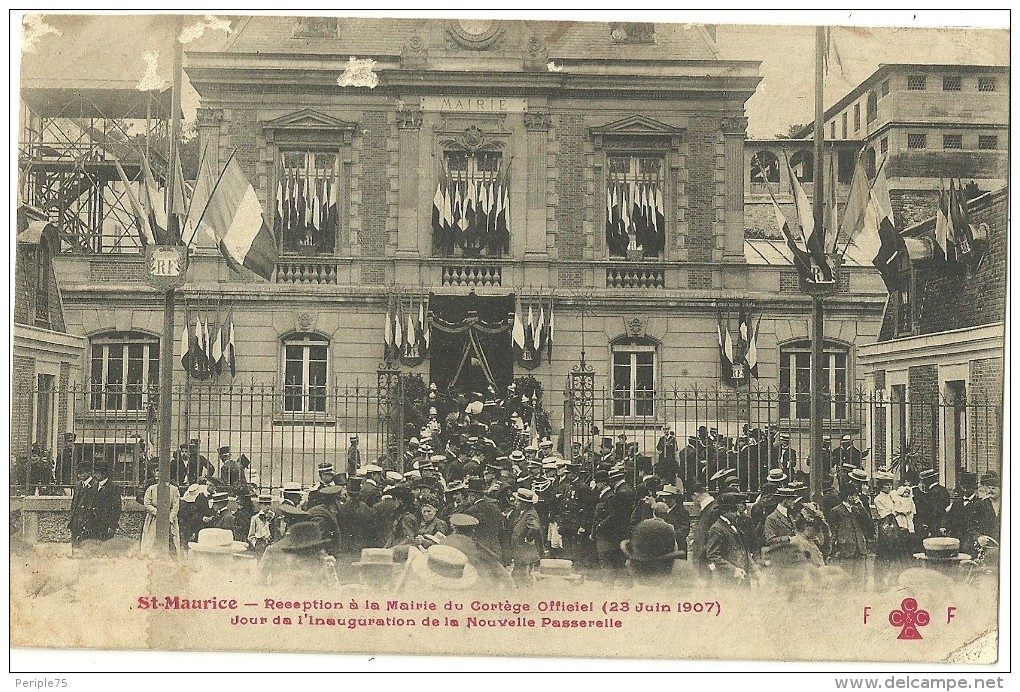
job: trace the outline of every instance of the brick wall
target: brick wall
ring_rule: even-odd
[[[713,286],[712,275],[712,271],[707,269],[690,269],[688,272],[688,288],[693,289],[711,289]]]
[[[258,128],[256,110],[232,109],[230,113],[230,119],[227,125],[227,130],[230,146],[236,150],[235,157],[248,179],[257,186],[257,162],[260,150],[258,138]]]
[[[919,268],[919,285],[923,286],[918,320],[920,334],[928,334],[1001,322],[1005,319],[1007,246],[1006,232],[1008,196],[996,193],[994,197],[971,211],[971,224],[987,223],[990,230],[987,251],[978,265],[948,267],[944,263],[933,261]]]
[[[713,225],[716,219],[715,200],[716,184],[714,174],[716,167],[717,146],[720,136],[717,119],[703,117],[692,119],[688,134],[689,147],[688,168],[692,173],[687,181],[688,202],[687,233],[685,244],[688,261],[712,261],[715,244]]]
[[[969,420],[968,468],[981,473],[990,469],[1001,470],[1001,433],[1003,429],[1003,420],[1001,406],[1003,391],[1003,361],[999,359],[981,359],[970,362],[970,387],[968,393],[968,416]]]
[[[388,160],[387,141],[389,130],[386,112],[367,112],[364,117],[363,124],[362,145],[360,153],[361,167],[361,231],[359,236],[362,257],[385,257],[388,240],[387,221],[388,212],[387,197],[388,186],[387,175]],[[384,278],[377,271],[363,271],[362,279],[367,283],[383,283]]]
[[[558,286],[566,288],[580,288],[583,284],[583,270],[579,267],[559,267],[557,272],[558,278]]]
[[[937,211],[938,201],[938,192],[934,190],[890,190],[890,201],[897,227],[901,229],[914,225],[934,216]]]
[[[886,165],[888,177],[931,178],[947,177],[970,178],[1005,178],[1008,168],[1005,152],[981,151],[910,150],[893,153]],[[934,134],[928,134],[929,146],[941,146],[941,137]]]
[[[12,454],[27,457],[31,447],[32,413],[32,396],[16,396],[11,398],[11,434]],[[12,383],[12,392],[32,392],[34,383],[35,358],[15,354],[13,360]]]
[[[939,408],[940,400],[938,388],[938,367],[935,365],[914,366],[908,369],[908,394],[910,405],[909,421],[910,441],[914,449],[918,452],[923,463],[929,463],[938,457],[939,421]]]
[[[582,116],[578,114],[560,114],[555,134],[559,147],[556,163],[558,169],[556,218],[557,228],[556,240],[558,257],[562,259],[577,260],[584,258],[585,237],[583,231],[583,222],[585,217],[584,198],[585,189],[584,176],[584,149],[586,134]]]

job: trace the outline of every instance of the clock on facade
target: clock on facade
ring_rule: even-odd
[[[485,50],[494,47],[503,36],[504,30],[500,22],[489,19],[460,19],[452,22],[448,30],[448,36],[455,45],[468,50]]]

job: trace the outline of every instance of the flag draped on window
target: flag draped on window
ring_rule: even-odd
[[[191,372],[193,356],[190,350],[191,344],[191,338],[189,332],[189,327],[186,321],[182,330],[180,340],[181,364],[186,374]]]
[[[387,304],[384,320],[384,360],[391,361],[394,357],[393,315],[393,301],[391,297]]]
[[[227,337],[223,355],[225,366],[229,368],[232,377],[236,376],[236,349],[233,320],[231,314],[228,319],[228,324]]]
[[[606,194],[606,242],[611,256],[626,256],[629,250],[641,250],[645,257],[659,256],[665,248],[665,223],[662,171],[662,159],[655,157],[610,157]]]
[[[723,324],[722,314],[717,312],[717,328],[720,353],[720,359],[723,381],[731,384],[734,382],[733,377],[733,371],[734,359],[732,339],[728,327]]]
[[[516,301],[513,326],[512,331],[512,342],[513,340],[515,362],[521,363],[526,346],[525,339],[525,329],[521,317],[521,303],[518,297]]]
[[[222,328],[222,324],[217,324],[214,328],[214,334],[212,340],[210,356],[210,367],[213,374],[217,376],[223,371],[223,355]]]
[[[509,202],[510,162],[496,168],[489,158],[486,164],[489,168],[477,170],[462,167],[465,161],[471,162],[477,159],[464,155],[455,167],[449,158],[446,167],[438,171],[432,210],[433,245],[439,251],[452,256],[457,248],[469,256],[498,256],[510,251]]]

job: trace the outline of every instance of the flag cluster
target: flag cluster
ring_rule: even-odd
[[[413,366],[422,362],[427,357],[431,339],[431,330],[427,316],[428,308],[424,299],[418,299],[417,304],[412,300],[405,301],[398,297],[391,298],[387,306],[384,328],[384,359],[388,362],[399,360],[406,365]]]
[[[717,326],[722,375],[723,382],[733,385],[758,377],[758,358],[757,341],[761,315],[760,313],[755,323],[749,311],[741,304],[738,321],[738,338],[735,344],[730,333],[728,316],[725,324],[721,313],[717,313]]]
[[[659,179],[652,178],[640,180],[611,179],[606,191],[606,231],[607,245],[612,256],[626,256],[628,249],[643,250],[644,256],[658,256],[665,247],[665,230],[664,199]]]
[[[862,161],[858,158],[850,187],[840,232],[849,239],[844,254],[851,244],[855,246],[861,258],[867,259],[878,269],[889,291],[897,289],[899,279],[895,261],[901,252],[905,252],[904,241],[895,227],[886,178],[880,168],[873,182],[869,180]]]
[[[228,318],[224,323],[213,326],[208,321],[198,316],[193,327],[188,320],[182,331],[180,339],[181,360],[183,368],[189,376],[202,381],[217,376],[228,370],[233,378],[236,374],[236,351],[232,318]]]
[[[974,253],[976,241],[983,240],[983,229],[971,224],[962,181],[950,179],[948,192],[945,188],[944,182],[940,180],[939,207],[936,215],[935,236],[935,243],[942,258],[949,263],[958,263]]]
[[[143,249],[150,245],[174,245],[181,244],[186,206],[183,177],[178,156],[177,175],[174,176],[174,212],[171,216],[168,212],[169,197],[166,193],[166,187],[159,186],[146,158],[142,156],[140,168],[141,179],[137,181],[138,194],[135,193],[135,186],[128,178],[120,162],[111,151],[112,157],[131,209],[131,213],[140,244]]]
[[[838,235],[838,220],[835,204],[835,182],[834,156],[830,156],[830,169],[828,177],[830,190],[826,197],[827,202],[831,200],[823,214],[824,222],[822,228],[815,228],[812,205],[788,159],[787,167],[797,219],[792,221],[783,213],[771,189],[769,190],[778,224],[792,254],[794,265],[803,279],[810,282],[834,282],[835,272],[829,258],[835,247]]]
[[[537,307],[537,323],[535,319],[535,306],[529,301],[527,311],[527,323],[523,319],[522,301],[517,300],[512,331],[512,337],[515,360],[518,365],[527,369],[533,369],[541,365],[543,353],[551,364],[554,336],[554,319],[553,302],[551,298],[545,301],[539,299]]]
[[[452,256],[455,247],[460,249],[467,255],[478,255],[497,256],[510,251],[509,189],[510,173],[508,164],[494,173],[483,173],[471,174],[466,171],[447,172],[440,175],[433,201],[432,218],[433,238],[436,249]]]
[[[300,247],[318,248],[331,251],[339,222],[340,183],[339,157],[334,157],[333,168],[293,167],[283,167],[278,181],[276,195],[275,226],[278,236],[285,238],[289,249]],[[309,161],[314,162],[314,155],[309,155]]]

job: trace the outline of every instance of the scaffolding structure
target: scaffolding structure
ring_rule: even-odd
[[[69,87],[26,85],[21,92],[21,129],[19,145],[19,199],[44,211],[59,233],[62,251],[88,254],[141,252],[142,248],[126,187],[120,179],[115,162],[120,162],[137,196],[141,187],[143,157],[148,160],[157,184],[165,188],[168,172],[169,133],[171,110],[171,89],[143,91],[126,84],[105,82],[94,85]]]

